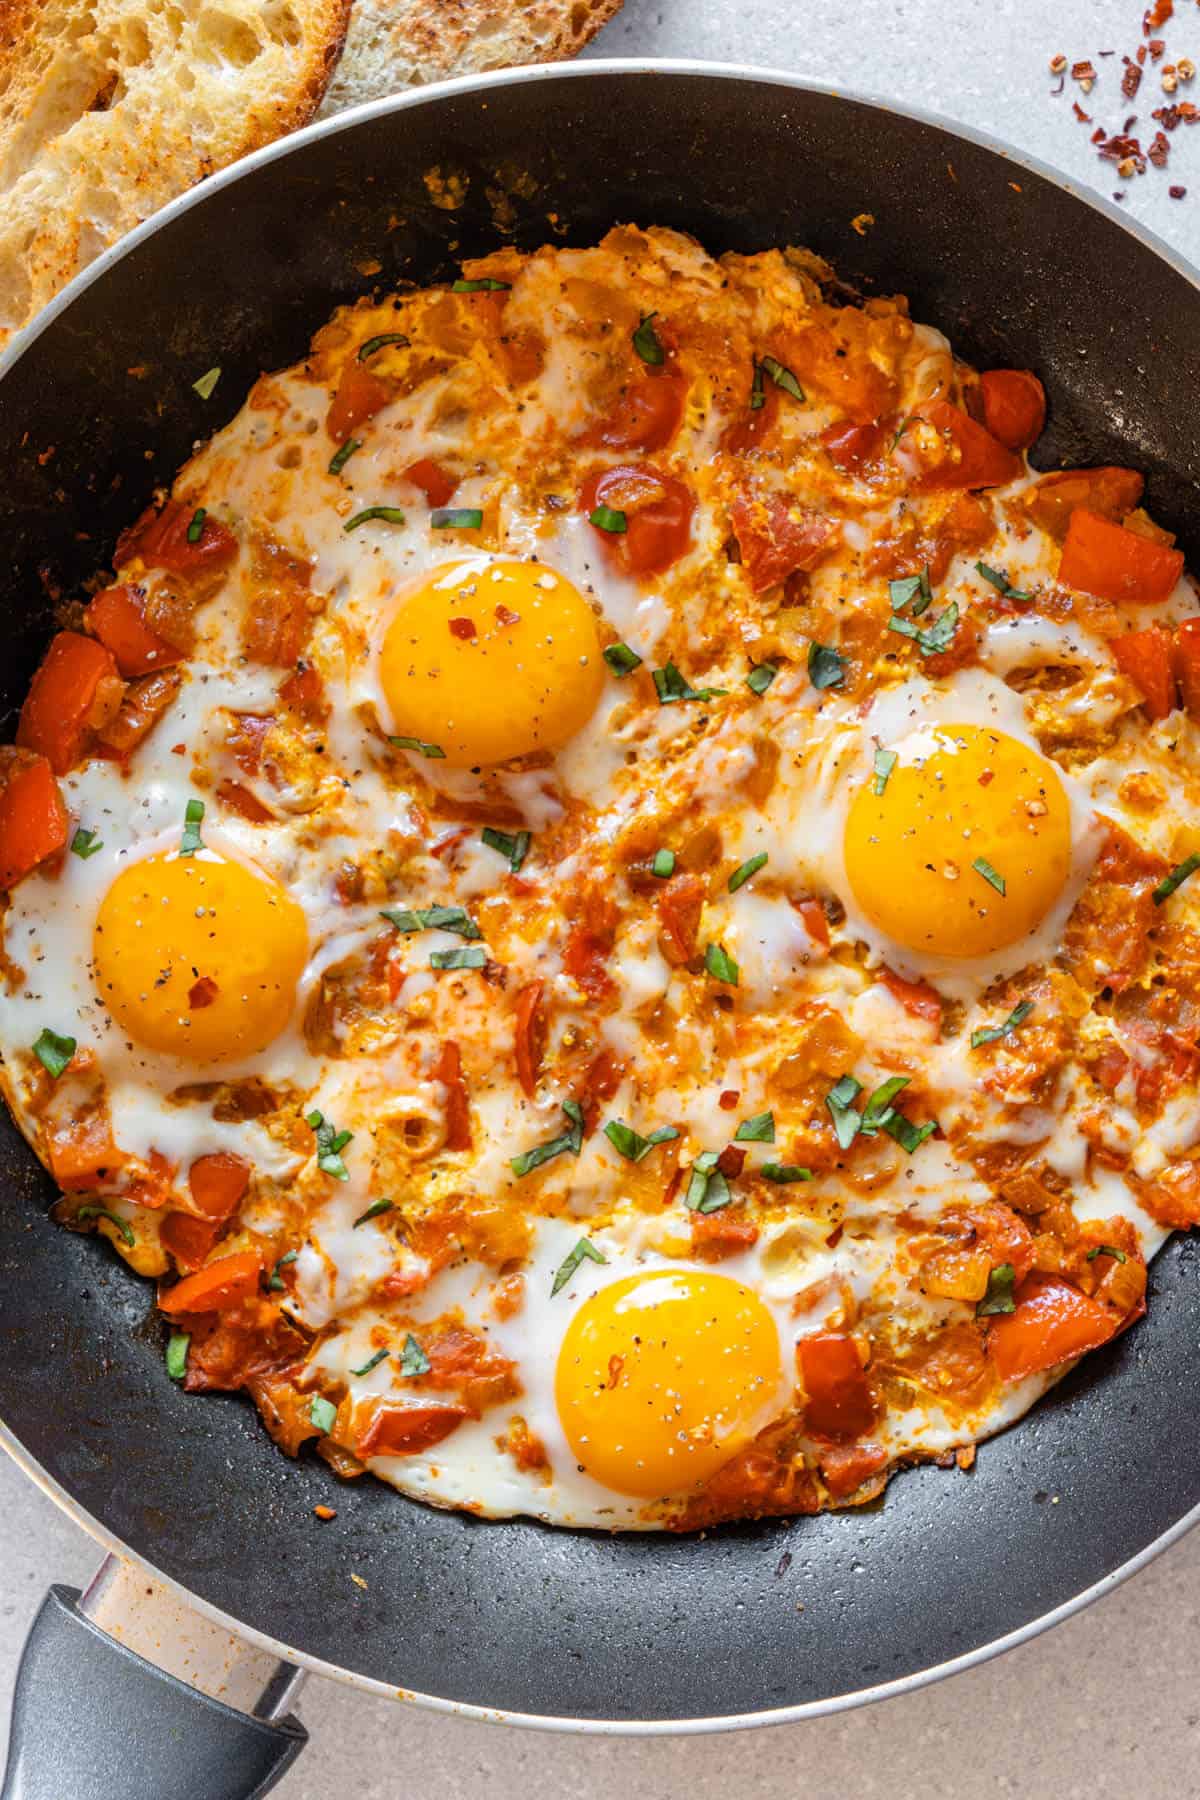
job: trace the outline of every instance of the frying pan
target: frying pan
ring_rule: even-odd
[[[680,1537],[569,1532],[429,1510],[368,1479],[341,1486],[319,1460],[286,1461],[239,1397],[188,1398],[166,1379],[152,1292],[98,1240],[63,1233],[45,1218],[53,1189],[12,1126],[0,1124],[0,1392],[8,1449],[95,1537],[186,1593],[211,1618],[301,1665],[477,1716],[597,1730],[694,1730],[794,1719],[906,1689],[1014,1643],[1088,1601],[1191,1525],[1199,1505],[1197,1245],[1177,1238],[1153,1265],[1148,1318],[1069,1376],[1028,1419],[984,1448],[971,1474],[919,1468],[895,1479],[882,1506]],[[204,436],[232,416],[258,372],[296,359],[332,308],[369,289],[448,278],[463,259],[504,242],[590,244],[617,220],[690,230],[713,252],[801,242],[823,254],[861,295],[900,291],[974,363],[1033,366],[1047,381],[1052,415],[1039,455],[1048,464],[1121,461],[1147,472],[1149,505],[1196,559],[1195,485],[1200,468],[1200,301],[1194,272],[1111,209],[976,134],[779,75],[714,66],[601,63],[453,83],[361,110],[266,151],[169,209],[74,284],[0,370],[0,539],[6,651],[0,682],[9,725],[51,628],[55,599],[107,562],[117,533]],[[221,1772],[208,1741],[222,1722],[83,1621],[72,1594],[56,1589],[30,1639],[6,1795],[28,1800],[162,1795],[197,1800],[264,1792],[300,1741],[299,1727],[248,1722]],[[207,403],[191,384],[217,364],[222,378]],[[314,1521],[316,1503],[337,1507],[331,1524]]]

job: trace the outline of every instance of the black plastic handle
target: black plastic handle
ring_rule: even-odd
[[[100,1630],[78,1610],[79,1591],[58,1585],[51,1588],[29,1632],[16,1683],[7,1769],[0,1800],[255,1800],[273,1788],[307,1741],[307,1732],[293,1716],[273,1724],[238,1712],[159,1669]]]

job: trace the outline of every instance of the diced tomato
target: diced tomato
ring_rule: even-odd
[[[0,887],[8,889],[41,863],[63,850],[67,841],[69,818],[54,774],[46,756],[24,755],[16,750],[6,753],[0,766]]]
[[[831,943],[828,920],[824,906],[820,900],[815,898],[808,898],[794,904],[809,936],[818,947],[827,951]]]
[[[470,1149],[472,1141],[469,1099],[463,1078],[460,1048],[455,1040],[447,1040],[442,1046],[434,1076],[446,1089],[445,1115],[446,1129],[446,1148],[452,1151]]]
[[[1045,390],[1040,380],[1029,370],[998,369],[985,372],[980,381],[984,424],[993,437],[1010,450],[1016,452],[1029,448],[1041,434],[1045,424],[1046,408]]]
[[[403,477],[423,492],[430,507],[434,508],[446,506],[458,486],[458,479],[451,475],[432,459],[422,458],[407,466],[403,472]]]
[[[919,491],[930,492],[959,488],[974,489],[1008,484],[1021,473],[1022,465],[1018,457],[960,408],[945,400],[927,401],[914,415],[937,433],[938,449],[931,453],[925,439],[920,440],[916,453],[922,466],[914,484]],[[910,436],[905,436],[901,444],[910,445]]]
[[[188,1175],[189,1188],[193,1202],[201,1213],[208,1219],[223,1221],[232,1215],[248,1189],[251,1169],[245,1160],[230,1152],[214,1152],[201,1157],[191,1164]]]
[[[1145,538],[1080,506],[1071,515],[1060,561],[1059,578],[1064,583],[1083,592],[1117,603],[1158,604],[1169,597],[1185,567],[1183,553]]]
[[[661,927],[660,940],[667,961],[677,966],[685,965],[697,954],[697,937],[706,892],[705,883],[700,877],[686,873],[672,876],[656,896],[656,909]]]
[[[173,701],[181,682],[180,670],[173,667],[159,670],[131,682],[125,692],[115,716],[98,730],[98,748],[118,758],[126,757],[148,734]]]
[[[138,556],[146,566],[184,577],[196,577],[216,573],[237,557],[238,542],[232,530],[206,513],[196,534],[197,506],[172,499],[160,512],[150,507],[127,533],[122,534],[115,551],[115,561],[118,567]]]
[[[85,611],[84,621],[88,628],[113,655],[121,675],[128,679],[179,662],[184,653],[166,641],[146,624],[138,589],[122,583],[107,589],[96,595]]]
[[[666,447],[676,434],[682,417],[688,386],[687,379],[669,371],[641,375],[628,382],[604,417],[590,426],[580,440],[581,444],[620,452],[641,451],[650,454]]]
[[[373,374],[355,358],[345,365],[333,400],[326,416],[326,430],[332,441],[339,446],[351,437],[356,429],[385,407],[392,397],[392,387]]]
[[[21,711],[16,742],[45,757],[56,774],[65,774],[78,761],[93,730],[115,714],[124,690],[112,653],[95,639],[67,630],[56,635],[33,679]]]
[[[1068,1282],[1056,1276],[1033,1271],[1014,1292],[1015,1312],[990,1319],[987,1350],[1003,1380],[1015,1381],[1049,1369],[1098,1347],[1114,1336],[1123,1322],[1121,1314],[1099,1301],[1089,1298]]]
[[[1101,466],[1096,468],[1057,471],[1043,476],[1024,497],[1024,504],[1032,519],[1059,542],[1065,538],[1073,511],[1081,507],[1106,518],[1119,520],[1139,504],[1145,481],[1139,472],[1112,466]]]
[[[822,1333],[800,1339],[796,1346],[799,1370],[807,1398],[806,1423],[810,1431],[833,1438],[853,1438],[870,1429],[876,1418],[876,1407],[854,1339],[842,1333]]]
[[[98,1109],[53,1127],[48,1134],[47,1151],[51,1172],[61,1188],[68,1191],[81,1191],[95,1189],[120,1166],[123,1160],[112,1140],[109,1117],[105,1110]]]
[[[721,448],[734,454],[746,454],[758,449],[775,424],[780,408],[780,391],[773,382],[765,382],[762,394],[762,405],[752,409],[748,404],[724,429],[720,440]]]
[[[302,662],[280,686],[279,697],[287,707],[313,722],[322,722],[328,717],[330,708],[326,699],[323,680],[318,670],[310,664]]]
[[[593,1000],[603,999],[613,991],[613,984],[607,972],[607,962],[614,943],[616,926],[616,910],[610,895],[596,883],[571,894],[567,910],[573,922],[563,950],[563,968]]]
[[[915,1017],[931,1023],[940,1029],[943,1005],[941,997],[931,985],[923,981],[911,982],[901,977],[884,964],[880,973],[882,983],[905,1010]]]
[[[624,1068],[612,1051],[606,1048],[596,1053],[584,1073],[579,1095],[584,1111],[584,1134],[589,1137],[598,1126],[601,1106],[615,1094],[623,1076]]]
[[[1179,685],[1181,704],[1194,719],[1200,719],[1200,616],[1182,621],[1175,631],[1174,672]]]
[[[625,515],[626,529],[620,533],[593,527],[610,562],[624,574],[640,576],[663,573],[689,549],[696,498],[684,483],[648,464],[622,465],[597,473],[586,482],[580,494],[579,507],[588,517],[600,506]]]
[[[293,669],[301,657],[311,628],[313,616],[305,586],[295,579],[263,586],[249,593],[242,624],[242,643],[245,654],[250,661],[272,667]]]
[[[544,984],[539,980],[523,986],[517,997],[514,1028],[516,1066],[522,1091],[530,1098],[534,1096],[544,1050],[546,1029],[542,1005]]]
[[[159,1230],[161,1244],[174,1259],[180,1271],[190,1272],[201,1267],[215,1244],[220,1228],[220,1222],[179,1211],[174,1211],[164,1215]]]
[[[820,441],[834,466],[844,474],[858,474],[871,462],[878,458],[882,447],[884,434],[883,427],[877,422],[859,423],[849,420],[840,420],[826,428],[820,435]]]
[[[821,1454],[819,1466],[822,1476],[831,1495],[836,1498],[845,1498],[854,1492],[868,1479],[886,1467],[889,1459],[886,1451],[879,1444],[865,1443],[832,1446]]]
[[[257,1251],[240,1251],[218,1259],[169,1288],[160,1292],[159,1307],[170,1318],[226,1310],[257,1292],[263,1262]]]
[[[229,809],[248,821],[255,823],[269,823],[275,816],[257,797],[252,791],[240,783],[226,780],[220,783],[217,790],[217,796]]]
[[[748,490],[736,493],[731,506],[731,523],[752,588],[756,594],[783,581],[795,571],[813,569],[832,546],[840,531],[837,522],[814,510],[791,505],[785,495]]]
[[[759,1236],[759,1228],[752,1220],[731,1215],[729,1208],[705,1215],[698,1212],[691,1213],[691,1237],[693,1254],[703,1260],[716,1261],[741,1253],[755,1244]]]
[[[1147,714],[1151,720],[1164,719],[1175,707],[1174,648],[1171,633],[1158,624],[1143,630],[1129,633],[1109,641],[1110,650],[1118,667],[1133,683],[1142,695]]]
[[[365,1459],[374,1456],[412,1454],[429,1448],[451,1434],[470,1414],[466,1407],[450,1403],[428,1403],[403,1406],[380,1406],[375,1409],[365,1430],[360,1433],[355,1448],[358,1456]]]

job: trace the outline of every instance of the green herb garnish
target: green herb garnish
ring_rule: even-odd
[[[947,649],[953,638],[959,618],[959,610],[956,602],[951,602],[928,628],[920,629],[909,619],[894,612],[888,622],[888,629],[915,641],[919,651],[926,656],[939,653]]]
[[[882,1129],[897,1142],[911,1156],[939,1128],[934,1120],[918,1126],[901,1113],[891,1111],[881,1121]]]
[[[195,381],[192,385],[194,390],[200,398],[206,400],[210,399],[219,380],[222,371],[220,365],[212,368]]]
[[[1175,867],[1153,891],[1152,898],[1156,905],[1160,905],[1176,891],[1200,866],[1200,853],[1193,853]]]
[[[339,474],[352,455],[362,447],[362,440],[350,438],[344,442],[331,459],[328,465],[328,471],[335,475]]]
[[[179,852],[180,856],[191,856],[203,847],[199,826],[205,817],[205,802],[191,797],[186,803],[184,828],[182,833]]]
[[[53,1079],[59,1079],[69,1065],[77,1047],[77,1042],[74,1037],[59,1035],[46,1026],[41,1031],[33,1046],[33,1052]]]
[[[722,984],[735,986],[739,985],[739,971],[737,963],[720,944],[708,944],[705,953],[705,967],[709,975]]]
[[[409,347],[410,339],[403,333],[396,332],[381,334],[366,340],[357,352],[357,361],[364,362],[379,350],[389,345]]]
[[[772,1162],[766,1162],[755,1172],[772,1183],[785,1184],[812,1180],[812,1174],[809,1169],[796,1165],[789,1165]]]
[[[396,736],[388,740],[393,747],[411,751],[432,759],[444,759],[446,754],[445,749],[436,744],[424,742],[414,737]]]
[[[551,1290],[551,1297],[556,1296],[577,1271],[585,1259],[604,1265],[607,1259],[588,1238],[582,1237],[576,1244],[561,1264],[553,1279]]]
[[[566,1152],[579,1156],[582,1148],[584,1121],[582,1109],[577,1101],[569,1100],[562,1103],[562,1110],[569,1122],[569,1128],[566,1132],[511,1159],[510,1166],[517,1177],[521,1178],[550,1160]]]
[[[479,939],[482,935],[478,926],[461,906],[437,906],[423,909],[381,909],[380,915],[402,933],[409,934],[436,929],[446,930],[468,939]]]
[[[891,580],[888,584],[890,602],[895,613],[910,608],[913,616],[918,616],[926,610],[932,599],[930,571],[927,564],[919,574]]]
[[[387,1359],[389,1352],[385,1349],[380,1349],[373,1354],[363,1365],[351,1368],[350,1373],[356,1377],[364,1377],[375,1369],[379,1364]]]
[[[909,1084],[910,1077],[895,1076],[882,1083],[868,1098],[861,1115],[860,1130],[865,1135],[875,1135],[879,1129],[884,1128],[893,1111],[891,1102],[902,1089]]]
[[[356,1229],[365,1223],[384,1214],[393,1209],[394,1203],[390,1198],[382,1197],[372,1202],[363,1213],[358,1216],[353,1222],[352,1228]]]
[[[285,1291],[285,1285],[280,1271],[286,1266],[294,1264],[298,1258],[298,1251],[293,1249],[286,1252],[279,1257],[274,1265],[267,1283],[268,1291]]]
[[[698,1156],[693,1164],[683,1203],[688,1210],[709,1215],[729,1204],[732,1198],[728,1182],[723,1172],[717,1167],[719,1152],[705,1151]]]
[[[1029,592],[1017,589],[1011,586],[1007,575],[979,560],[975,566],[979,575],[999,591],[1003,597],[1016,600],[1027,601],[1033,598]]]
[[[430,1371],[431,1362],[418,1340],[411,1333],[406,1336],[399,1363],[400,1374],[411,1378],[422,1376]]]
[[[778,668],[774,665],[767,663],[761,663],[753,666],[745,679],[745,683],[755,695],[762,696],[778,674]]]
[[[127,1221],[108,1209],[93,1205],[87,1205],[79,1209],[75,1215],[76,1219],[97,1218],[106,1220],[115,1228],[127,1247],[133,1248],[136,1244],[135,1236]]]
[[[190,1340],[190,1333],[172,1333],[167,1342],[165,1353],[166,1372],[171,1380],[178,1382],[185,1378],[187,1371],[187,1357]]]
[[[665,350],[653,327],[652,320],[658,316],[655,311],[642,316],[638,327],[632,334],[632,344],[638,356],[646,363],[653,366],[661,366],[665,361]]]
[[[743,862],[728,878],[727,886],[730,893],[736,892],[756,873],[768,862],[768,853],[761,852]]]
[[[625,511],[598,504],[589,515],[589,522],[594,526],[611,534],[624,534],[627,529],[627,519]]]
[[[853,1103],[862,1090],[861,1084],[852,1076],[847,1074],[841,1077],[826,1097],[826,1104],[833,1120],[836,1138],[841,1148],[848,1149],[859,1133],[861,1121]]]
[[[688,701],[704,702],[728,692],[722,688],[693,688],[672,661],[663,667],[652,672],[659,703],[664,705]]]
[[[749,399],[749,410],[754,411],[760,410],[764,406],[765,398],[762,364],[756,359],[753,366],[752,382]]]
[[[335,1423],[337,1410],[333,1403],[323,1396],[317,1396],[312,1399],[309,1411],[310,1422],[321,1434],[326,1435],[331,1431]]]
[[[342,1181],[350,1179],[341,1152],[352,1139],[353,1134],[347,1130],[338,1131],[332,1123],[326,1120],[320,1111],[315,1110],[306,1115],[306,1122],[316,1135],[318,1169]]]
[[[668,879],[673,875],[676,865],[676,857],[674,852],[668,849],[660,849],[655,854],[652,864],[652,872],[658,879]]]
[[[775,1124],[773,1112],[768,1111],[744,1120],[739,1124],[735,1133],[734,1142],[756,1142],[775,1143]]]
[[[640,1162],[648,1155],[651,1149],[663,1143],[677,1139],[680,1134],[674,1126],[660,1127],[645,1138],[621,1120],[612,1119],[604,1125],[604,1134],[623,1157],[635,1163]]]
[[[343,529],[348,532],[371,520],[379,520],[399,526],[405,525],[405,515],[402,509],[394,507],[375,505],[360,511],[344,524]]]
[[[888,780],[898,760],[897,751],[877,748],[874,753],[873,766],[874,770],[873,791],[875,795],[882,795],[886,788]]]
[[[430,968],[443,971],[468,970],[480,970],[485,967],[487,960],[487,952],[482,946],[470,946],[430,952]]]
[[[454,528],[470,530],[479,529],[483,523],[483,510],[476,508],[459,508],[445,507],[433,509],[430,515],[430,526],[435,529]]]
[[[972,1032],[970,1043],[972,1049],[1000,1040],[1015,1032],[1034,1009],[1034,1003],[1030,1001],[1023,1001],[1016,1006],[1006,1020],[998,1026],[979,1028]]]
[[[1002,897],[1006,897],[1006,884],[1005,879],[985,858],[979,857],[972,862],[972,869],[993,887]]]
[[[643,658],[624,642],[607,646],[603,651],[603,656],[606,663],[618,678],[624,678],[642,664]]]
[[[496,851],[509,861],[511,871],[515,873],[519,871],[526,857],[532,841],[532,834],[528,831],[522,831],[511,835],[489,827],[484,827],[481,833],[481,840],[488,847]]]
[[[199,543],[203,532],[207,512],[204,507],[197,507],[186,530],[186,541],[192,545]]]
[[[987,1288],[984,1298],[976,1305],[976,1317],[983,1317],[1013,1313],[1016,1309],[1013,1293],[1015,1281],[1015,1269],[1011,1263],[1003,1263],[992,1268],[989,1273]]]
[[[470,280],[461,278],[456,280],[452,285],[451,291],[457,293],[465,293],[510,291],[512,284],[488,277]]]
[[[1127,1262],[1127,1254],[1117,1246],[1101,1244],[1092,1248],[1087,1254],[1086,1260],[1090,1262],[1102,1255],[1110,1257],[1123,1265]]]
[[[815,688],[822,690],[841,685],[845,679],[847,661],[836,649],[813,641],[809,646],[807,664],[810,681]]]
[[[801,402],[805,400],[805,394],[793,373],[772,356],[766,354],[760,359],[761,367],[777,387]]]
[[[72,853],[84,860],[88,859],[103,847],[102,841],[98,839],[97,834],[93,831],[79,826],[73,835],[70,847]]]

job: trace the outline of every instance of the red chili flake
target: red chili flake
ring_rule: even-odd
[[[1164,166],[1168,159],[1170,147],[1164,132],[1159,131],[1148,147],[1147,155],[1151,163],[1160,168]]]
[[[1092,115],[1085,112],[1077,101],[1073,101],[1073,112],[1077,119],[1082,122],[1092,122]]]
[[[1168,190],[1169,196],[1173,199],[1181,199],[1185,197],[1187,192],[1186,186],[1173,185]]]
[[[1189,125],[1197,122],[1200,118],[1200,109],[1195,104],[1188,101],[1179,102],[1178,111],[1181,119]]]
[[[1157,62],[1161,59],[1165,51],[1165,41],[1161,39],[1152,39],[1147,46],[1152,61]]]
[[[188,999],[190,1009],[199,1010],[208,1007],[216,1000],[219,990],[217,982],[212,977],[201,977],[189,988]]]
[[[1125,66],[1121,81],[1121,92],[1128,99],[1133,99],[1136,95],[1142,79],[1142,70],[1137,64],[1127,57],[1122,59]]]
[[[740,1090],[725,1090],[720,1093],[718,1101],[719,1106],[722,1110],[729,1111],[735,1110],[740,1100]]]
[[[747,1153],[744,1148],[731,1144],[723,1149],[717,1159],[716,1168],[728,1179],[737,1179],[743,1171]]]
[[[1082,83],[1093,83],[1097,77],[1097,73],[1092,63],[1088,60],[1081,60],[1073,64],[1070,71],[1072,79]]]
[[[989,769],[980,774],[977,781],[977,784],[984,787],[988,786],[994,780],[995,771]]]
[[[1063,93],[1065,86],[1065,75],[1061,75],[1058,79],[1058,84],[1050,90],[1052,97],[1058,97]]]
[[[323,1504],[314,1505],[313,1512],[317,1519],[323,1522],[327,1522],[331,1521],[337,1517],[337,1513],[336,1509]]]
[[[1148,38],[1172,17],[1174,10],[1173,0],[1153,0],[1153,4],[1144,12],[1142,24],[1143,34]]]
[[[175,755],[181,756],[186,754],[186,744],[180,743],[172,747],[171,753]]]
[[[1147,53],[1145,44],[1138,47],[1136,54],[1138,65],[1144,65]]]
[[[502,626],[510,626],[520,622],[520,615],[501,603],[495,607],[494,615],[498,623]]]
[[[1128,116],[1125,120],[1122,129],[1125,134],[1130,133],[1134,124],[1137,122],[1137,115],[1133,114]]]
[[[1178,104],[1170,104],[1154,110],[1151,116],[1157,121],[1168,131],[1174,131],[1181,122],[1181,116]]]
[[[825,1242],[828,1248],[835,1248],[840,1241],[843,1234],[843,1225],[839,1223],[827,1237]]]
[[[449,620],[449,629],[451,634],[460,640],[471,640],[477,636],[477,631],[474,621],[468,617],[458,617]]]
[[[1103,127],[1097,127],[1096,131],[1092,134],[1090,141],[1095,144],[1103,142],[1105,138],[1105,133]]]
[[[618,1387],[624,1370],[625,1358],[617,1352],[610,1356],[608,1367],[608,1379],[607,1386],[610,1392]]]

